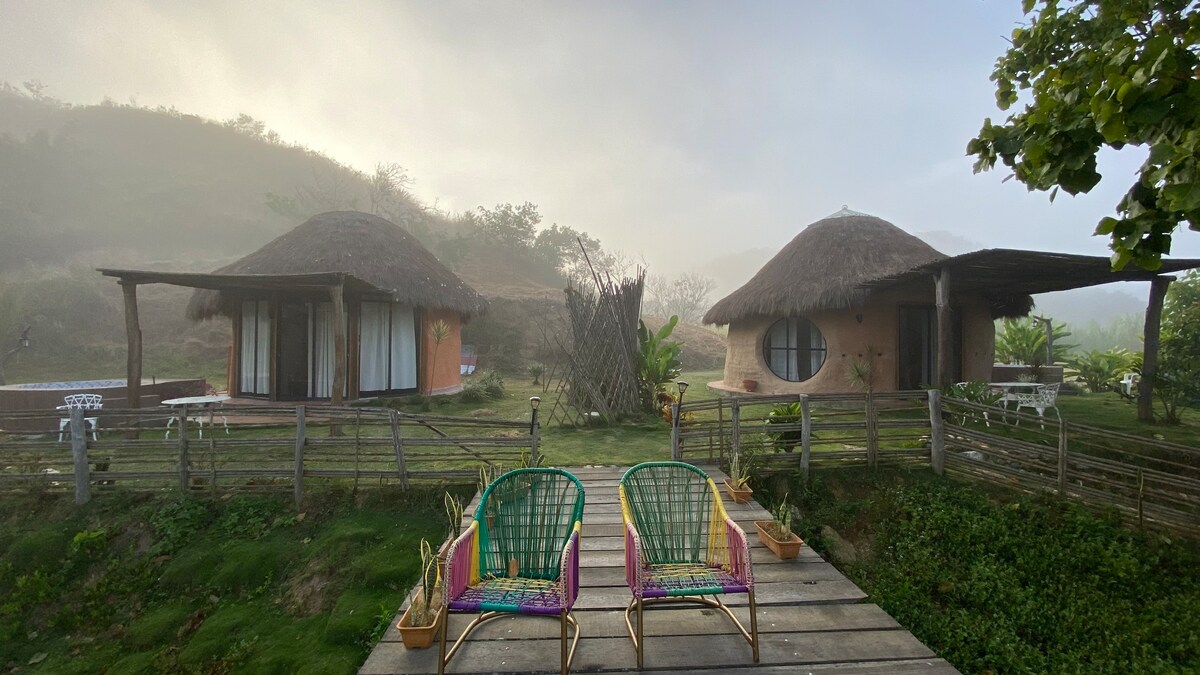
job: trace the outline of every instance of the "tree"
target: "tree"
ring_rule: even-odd
[[[1028,317],[1018,319],[1003,319],[1003,330],[996,335],[995,350],[996,358],[1007,363],[1029,365],[1035,368],[1050,364],[1046,364],[1046,332],[1044,327],[1036,326]],[[1053,362],[1060,363],[1069,359],[1072,351],[1077,345],[1064,343],[1063,339],[1071,335],[1065,324],[1055,322],[1052,326],[1054,339],[1053,350]]]
[[[477,208],[478,214],[472,214],[469,220],[483,236],[495,243],[514,249],[531,249],[535,240],[537,225],[542,221],[536,205],[526,202],[517,207],[507,203],[498,205],[491,211],[481,206]]]
[[[715,286],[715,281],[707,276],[692,272],[682,274],[672,279],[659,275],[651,275],[647,278],[645,311],[650,314],[660,316],[678,315],[683,323],[699,324],[708,306],[708,297]]]
[[[1031,23],[1013,30],[1011,48],[998,59],[993,73],[998,107],[1005,111],[1027,95],[1025,109],[1009,115],[1004,124],[995,125],[987,118],[977,137],[969,142],[966,153],[976,156],[975,172],[990,170],[999,161],[1013,170],[1013,176],[1031,190],[1050,191],[1052,200],[1060,188],[1071,195],[1089,192],[1101,179],[1095,158],[1102,147],[1119,150],[1129,145],[1149,149],[1136,181],[1117,205],[1117,217],[1102,218],[1095,233],[1109,236],[1115,270],[1131,263],[1151,270],[1159,268],[1161,255],[1169,253],[1172,236],[1180,222],[1200,231],[1200,132],[1195,128],[1200,109],[1200,57],[1197,53],[1200,19],[1195,3],[1184,0],[1022,0],[1026,16],[1041,6]]]
[[[1193,407],[1200,404],[1200,273],[1193,271],[1188,273],[1181,279],[1171,284],[1164,303],[1158,370],[1153,388],[1164,408],[1163,422],[1171,424],[1180,422],[1180,407]]]

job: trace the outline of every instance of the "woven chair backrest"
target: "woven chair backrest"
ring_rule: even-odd
[[[67,408],[89,410],[98,409],[102,409],[102,395],[98,394],[88,394],[72,394],[64,397],[64,403]]]
[[[707,473],[689,464],[674,462],[649,462],[634,466],[626,472],[621,481],[633,521],[640,536],[644,557],[649,564],[706,563],[708,536],[715,498]]]
[[[559,578],[562,551],[573,530],[575,522],[583,520],[584,494],[582,485],[574,475],[558,469],[530,468],[511,471],[502,475],[486,488],[475,514],[479,530],[480,576],[508,576],[513,560],[518,576],[552,580]]]

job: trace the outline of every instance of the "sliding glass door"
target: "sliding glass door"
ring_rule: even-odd
[[[270,360],[271,324],[268,300],[247,300],[242,303],[239,363],[239,389],[241,394],[266,396],[270,394]]]
[[[415,313],[412,307],[394,303],[362,302],[360,315],[360,393],[367,395],[413,390],[417,387],[417,339]]]

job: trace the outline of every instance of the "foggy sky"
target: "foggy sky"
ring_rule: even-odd
[[[221,119],[250,113],[284,136],[368,172],[379,161],[396,161],[409,170],[421,200],[454,211],[506,202],[538,204],[545,219],[589,232],[609,248],[642,255],[655,272],[680,273],[719,255],[754,248],[778,249],[806,225],[847,205],[916,232],[943,230],[986,247],[1032,248],[1107,255],[1106,239],[1090,236],[1098,218],[1112,213],[1142,157],[1136,150],[1103,157],[1104,181],[1087,197],[1049,199],[996,172],[974,176],[963,149],[988,115],[999,121],[989,74],[1020,14],[1020,0],[948,0],[941,2],[622,3],[446,2],[397,3],[125,2],[53,3],[0,0],[0,81],[44,81],[48,94],[71,103],[96,103],[106,97]],[[1200,256],[1200,234],[1180,232],[1174,254]]]

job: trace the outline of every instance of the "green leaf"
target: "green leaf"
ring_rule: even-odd
[[[1176,183],[1165,187],[1162,192],[1171,210],[1178,211],[1189,211],[1200,208],[1200,183]]]

